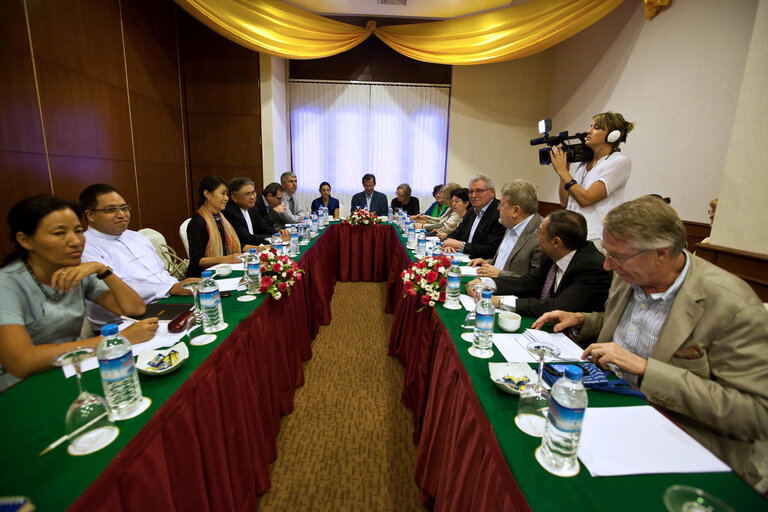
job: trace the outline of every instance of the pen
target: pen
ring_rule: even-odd
[[[104,412],[84,425],[80,427],[74,431],[69,435],[65,435],[61,437],[52,443],[38,455],[41,456],[54,449],[69,438],[70,436],[73,437],[77,435],[84,430],[90,427],[94,424],[99,421],[106,416],[109,412]]]

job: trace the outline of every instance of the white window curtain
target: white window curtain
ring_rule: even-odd
[[[395,195],[397,186],[402,183],[409,184],[423,211],[433,202],[432,191],[434,186],[445,182],[450,87],[361,83],[338,83],[291,81],[289,91],[291,135],[292,168],[298,179],[298,194],[303,206],[318,196],[319,184],[324,181],[331,183],[332,193],[343,205],[341,216],[348,215],[352,195],[363,190],[361,179],[365,173],[375,174],[377,182],[376,190],[385,194],[389,203]]]

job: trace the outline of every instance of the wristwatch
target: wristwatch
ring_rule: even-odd
[[[571,179],[571,180],[564,184],[564,189],[567,191],[573,186],[577,184],[577,182],[575,179]]]
[[[113,270],[108,266],[107,265],[105,271],[100,274],[97,274],[97,279],[102,280],[103,280],[113,274]]]

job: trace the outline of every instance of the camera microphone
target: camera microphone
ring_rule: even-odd
[[[548,142],[550,138],[548,135],[544,135],[546,136],[535,138],[530,140],[530,145],[535,146],[533,145],[538,145],[543,144]]]

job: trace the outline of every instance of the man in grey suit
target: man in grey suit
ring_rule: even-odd
[[[374,174],[365,174],[361,180],[365,190],[354,195],[351,202],[350,213],[359,208],[367,209],[378,216],[387,215],[388,209],[388,204],[386,196],[382,193],[375,191],[376,180]]]
[[[757,468],[765,466],[754,447],[768,439],[768,313],[755,293],[743,280],[685,251],[685,229],[675,211],[661,200],[652,196],[645,196],[613,208],[603,220],[603,246],[607,253],[605,268],[616,272],[604,313],[570,313],[555,311],[544,314],[532,326],[537,329],[548,322],[555,323],[555,332],[572,327],[572,333],[581,344],[597,335],[597,341],[586,348],[584,355],[604,368],[610,366],[646,395],[649,401],[664,408],[670,417],[693,437],[727,463],[752,486],[765,493],[767,481]]]
[[[538,201],[534,185],[526,180],[517,179],[505,185],[502,189],[501,196],[498,208],[500,216],[498,222],[508,229],[495,255],[490,261],[480,258],[471,260],[468,266],[479,266],[478,275],[482,277],[515,277],[524,275],[540,266],[541,260],[541,249],[538,242],[537,231],[542,221],[542,217],[537,213],[538,207]]]

